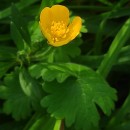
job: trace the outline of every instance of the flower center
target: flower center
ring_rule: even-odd
[[[51,31],[52,38],[54,42],[58,42],[60,40],[58,39],[66,38],[66,34],[69,32],[69,28],[68,30],[67,27],[64,23],[63,21],[57,21],[59,22],[52,21],[51,28],[50,27]]]

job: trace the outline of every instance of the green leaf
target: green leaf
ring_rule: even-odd
[[[128,72],[129,69],[130,68],[125,66],[128,65],[129,67],[130,60],[130,45],[127,46],[123,47],[122,47],[120,51],[119,55],[117,59],[117,62],[115,62],[113,70],[114,69],[115,71],[115,69],[119,71],[124,71],[126,68],[126,72]],[[105,56],[106,55],[91,55],[85,54],[87,55],[81,55],[73,59],[73,62],[76,62],[80,64],[86,65],[94,69],[97,69],[99,65],[100,65],[102,61]],[[119,68],[122,67],[123,67],[123,69]]]
[[[56,62],[66,62],[70,61],[70,59],[80,55],[80,50],[79,46],[82,42],[83,41],[79,38],[76,38],[76,39],[64,46],[59,47],[57,48],[53,48],[55,49],[51,52],[53,53],[50,53],[49,59],[53,57],[53,60]]]
[[[80,32],[85,33],[89,32],[88,31],[86,27],[87,26],[82,25]]]
[[[55,4],[63,2],[65,0],[42,0],[41,7],[42,10],[44,7],[50,7]]]
[[[62,67],[57,65],[58,66],[56,66],[52,64],[53,65],[49,64],[51,65],[45,64],[37,64],[32,66],[31,66],[29,70],[30,70],[30,74],[34,77],[37,78],[42,77],[42,79],[44,79],[46,81],[53,81],[55,79],[59,82],[63,82],[66,78],[70,76],[71,72],[70,73],[69,75],[69,71],[67,74],[66,71],[68,71],[66,67],[64,65],[64,69],[62,65]]]
[[[115,130],[119,130],[117,129],[121,130],[125,130],[130,129],[130,95],[129,93],[123,104],[121,107],[111,119],[108,123],[107,128],[107,130],[111,130],[109,129]]]
[[[16,60],[16,55],[17,51],[16,48],[11,47],[7,46],[0,46],[0,62],[5,62],[14,61],[15,58]]]
[[[64,1],[65,0],[54,0],[55,5],[56,3],[60,3]]]
[[[43,37],[44,37],[41,32],[39,25],[39,22],[37,21],[35,21],[35,24],[34,22],[31,28],[30,27],[31,37],[31,42],[35,44],[37,44],[42,41],[43,41]]]
[[[11,47],[4,46],[0,46],[0,77],[2,77],[8,70],[10,68],[15,64],[16,55],[16,51],[17,51],[15,48]]]
[[[97,0],[104,4],[111,6],[112,6],[112,3],[107,0]]]
[[[29,1],[25,0],[20,0],[20,2],[18,2],[15,4],[17,8],[21,9],[19,10],[25,9],[25,7],[29,7],[28,6],[35,3],[36,2],[38,1],[36,0],[27,0]],[[5,18],[11,14],[11,8],[9,5],[9,7],[1,11],[0,12],[0,19],[4,19]]]
[[[74,64],[68,64],[59,64],[58,65],[54,64],[47,65],[50,69],[51,67],[54,69],[58,70],[60,65],[60,69],[59,73],[62,73],[60,72],[71,74],[72,76],[68,78],[63,82],[59,83],[55,80],[54,80],[50,82],[46,81],[43,86],[43,88],[48,94],[41,102],[42,106],[47,107],[47,111],[53,115],[55,117],[59,119],[65,119],[66,125],[70,127],[73,123],[75,124],[75,128],[79,130],[84,130],[89,129],[93,127],[97,127],[99,119],[99,114],[96,105],[99,106],[106,115],[109,115],[114,107],[113,99],[114,100],[116,100],[116,97],[115,90],[109,86],[105,80],[98,74],[92,70],[90,68]],[[55,75],[55,79],[57,75],[58,74]]]
[[[128,19],[127,19],[123,26],[117,34],[113,41],[112,42],[111,46],[110,46],[108,51],[97,71],[98,72],[104,76],[105,77],[107,76],[115,62],[117,61],[117,58],[119,54],[121,49],[129,38],[130,28],[130,18]]]
[[[55,119],[47,115],[45,115],[37,119],[29,129],[30,130],[53,130],[55,122]]]
[[[56,47],[50,46],[46,43],[42,45],[42,43],[38,44],[37,43],[37,47],[39,46],[40,48],[39,49],[32,58],[35,61],[42,61],[46,62],[44,61],[51,62],[67,62],[71,60],[71,58],[74,58],[80,55],[80,51],[81,52],[79,47],[82,42],[83,41],[79,38],[76,38],[76,39],[64,46],[58,47]]]
[[[6,99],[3,106],[3,111],[7,114],[12,114],[13,118],[15,118],[17,120],[23,119],[29,116],[30,116],[31,112],[32,112],[31,103],[30,99],[24,94],[21,88],[19,81],[19,74],[17,70],[16,72],[9,74],[4,78],[4,86],[1,86],[0,89],[0,96],[2,99]]]
[[[20,35],[20,33],[22,37],[25,42],[29,45],[31,44],[31,41],[29,32],[27,27],[27,23],[25,19],[24,20],[24,16],[23,18],[22,15],[15,5],[12,5],[11,12],[11,19],[15,25],[15,31],[17,27],[17,33],[19,30],[19,34],[15,35],[15,37]],[[16,41],[18,39],[16,37],[16,40],[15,40],[16,44],[17,46],[19,47],[23,47],[23,45],[21,45],[17,45],[17,44],[20,44],[18,43]],[[20,42],[22,44],[22,41]],[[14,27],[13,24],[12,26]],[[13,34],[14,36],[14,33]]]
[[[22,37],[21,33],[19,31],[14,22],[11,22],[10,27],[11,33],[11,37],[13,40],[15,44],[19,50],[23,50],[24,48],[25,41],[24,40]]]
[[[119,57],[118,61],[116,62],[119,64],[129,64],[130,62],[130,45],[123,47],[120,51],[120,53],[118,57]],[[128,68],[127,67],[127,69],[128,69]]]
[[[5,99],[5,101],[3,107],[3,111],[7,114],[12,114],[13,118],[14,118],[17,120],[23,119],[31,115],[33,109],[41,111],[40,110],[40,100],[42,96],[42,89],[40,85],[32,78],[30,76],[26,70],[22,69],[19,74],[19,70],[16,70],[16,71],[12,73],[7,75],[4,79],[4,83],[1,87],[0,85],[0,98]]]
[[[117,125],[116,124],[114,128],[111,129],[114,130],[129,130],[130,128],[130,121],[126,121],[126,122],[121,123]],[[108,130],[110,130],[109,128]]]
[[[53,0],[42,0],[40,10],[41,10],[46,7],[49,7],[53,5]]]
[[[40,108],[40,100],[43,96],[43,95],[42,91],[43,92],[41,87],[37,81],[38,80],[36,80],[31,77],[26,69],[22,69],[19,74],[19,79],[21,87],[24,93],[32,102],[33,107],[36,109]]]
[[[12,62],[0,62],[0,79],[9,69],[10,68],[15,64]]]

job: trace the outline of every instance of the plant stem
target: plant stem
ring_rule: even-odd
[[[29,130],[30,127],[34,122],[40,114],[36,112],[32,117],[24,128],[23,130]]]
[[[56,122],[53,130],[63,130],[65,129],[61,129],[62,121],[63,120],[56,120]]]
[[[64,130],[64,120],[62,120],[61,123],[60,130]]]

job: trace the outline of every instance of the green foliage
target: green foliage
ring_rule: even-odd
[[[122,130],[126,130],[130,128],[129,121],[130,117],[129,117],[130,103],[130,94],[129,94],[126,99],[124,103],[120,109],[120,111],[119,109],[113,118],[112,117],[111,123],[110,121],[107,127],[108,130],[110,129],[117,130],[117,129]]]
[[[0,77],[2,77],[8,70],[10,68],[14,65],[15,61],[14,63],[16,56],[16,49],[12,47],[2,46],[0,46]]]
[[[49,95],[44,98],[43,99],[41,103],[44,107],[48,107],[48,112],[49,112],[54,116],[59,119],[64,119],[65,117],[66,125],[68,126],[73,125],[71,124],[75,122],[75,128],[80,130],[91,129],[93,125],[97,126],[99,118],[99,115],[95,105],[96,104],[102,109],[105,114],[109,115],[112,108],[113,110],[114,106],[114,105],[112,100],[116,100],[115,90],[111,88],[110,87],[102,78],[101,76],[97,74],[89,68],[82,66],[74,64],[57,64],[59,65],[51,64],[39,64],[41,65],[36,65],[31,67],[30,71],[33,76],[38,78],[39,74],[45,81],[49,81],[51,80],[53,82],[46,82],[43,84],[43,88]],[[52,75],[48,77],[50,73],[54,73]],[[69,78],[66,78],[70,75],[70,76],[73,76]],[[82,122],[82,120],[86,120],[86,122]],[[56,82],[54,79],[55,77],[57,80]],[[58,82],[62,82],[61,81],[63,82],[59,84]],[[62,81],[65,80],[64,82]]]
[[[17,3],[14,4],[21,10],[24,9],[32,4],[33,4],[38,0],[27,0],[29,1],[23,0],[21,0]],[[11,12],[11,5],[10,7],[3,9],[5,10],[0,11],[0,19],[3,19],[9,16],[10,16]],[[12,3],[11,0],[10,2]],[[7,2],[8,4],[8,1]]]
[[[11,21],[12,19],[11,27],[11,34],[13,35],[11,35],[18,49],[20,50],[24,49],[24,42],[25,42],[29,45],[31,41],[29,33],[27,27],[27,25],[24,18],[23,19],[22,15],[18,10],[15,5],[12,5],[11,12]]]
[[[21,88],[19,81],[19,74],[16,70],[16,72],[10,74],[5,77],[4,82],[4,86],[1,86],[0,95],[0,96],[2,99],[6,99],[6,102],[4,103],[3,110],[6,114],[12,114],[13,117],[17,120],[21,119],[22,118],[24,119],[25,118],[31,114],[32,110],[31,106],[31,102],[29,98],[25,95]]]
[[[7,122],[3,122],[3,125],[1,122],[0,129],[3,130],[9,130],[9,128],[13,128],[13,130],[23,130],[23,128],[24,122],[20,121],[21,122],[9,121]],[[3,118],[4,120],[4,117],[0,117]]]
[[[33,26],[32,25],[30,30],[31,36],[31,41],[33,45],[34,43],[34,45],[42,42],[43,40],[43,36],[39,27],[39,22],[37,21],[36,20]]]
[[[67,66],[63,66],[63,68],[59,67],[61,66],[47,66],[50,64],[37,64],[39,65],[35,65],[31,66],[30,71],[31,75],[34,77],[38,78],[42,77],[45,81],[53,81],[55,79],[59,82],[61,83],[62,82],[68,77],[70,76],[69,72],[71,73],[68,69],[68,73],[66,73],[67,68],[65,67]],[[51,71],[51,76],[50,74]]]
[[[112,6],[112,3],[107,0],[98,0],[104,4],[111,6]]]
[[[109,49],[109,51],[108,51],[106,56],[102,62],[101,66],[99,67],[98,71],[104,75],[104,77],[105,77],[111,68],[114,61],[116,61],[116,59],[120,51],[119,51],[129,38],[130,23],[130,19],[128,19],[124,25],[120,30],[113,41]]]
[[[36,80],[32,78],[29,74],[26,69],[24,69],[20,71],[19,76],[19,81],[22,89],[25,95],[31,100],[32,100],[32,104],[35,109],[39,109],[40,107],[40,99],[42,98],[43,94],[41,90],[41,87]]]
[[[13,117],[17,120],[23,119],[30,115],[32,111],[32,106],[35,110],[36,109],[40,108],[40,103],[39,101],[42,96],[42,91],[41,93],[40,87],[36,81],[30,77],[26,70],[22,70],[16,70],[15,72],[7,75],[4,79],[4,83],[1,87],[0,92],[0,96],[2,99],[6,99],[6,103],[5,101],[3,108],[3,111],[8,114],[12,114]]]
[[[38,48],[38,50],[33,57],[33,59],[37,61],[46,60],[48,62],[67,62],[71,60],[71,59],[76,57],[79,56],[81,51],[80,50],[79,45],[81,45],[82,41],[82,40],[78,38],[74,40],[71,43],[66,45],[67,46],[62,46],[57,48],[50,46],[50,47],[46,45],[43,44],[43,46],[40,42],[39,47],[41,47],[42,47],[42,49],[40,48],[40,51]],[[73,49],[73,54],[72,52]]]
[[[65,0],[42,0],[41,7],[41,9],[47,6],[48,7],[52,6],[52,5],[60,3],[64,1]]]
[[[21,35],[16,26],[12,21],[10,26],[11,28],[10,27],[11,31],[11,36],[15,43],[18,49],[21,50],[24,48],[24,41]]]
[[[6,61],[5,62],[9,61],[7,62],[12,61],[16,58],[16,52],[17,52],[16,48],[12,47],[4,46],[0,46],[1,50],[0,48],[0,61],[2,62]]]
[[[0,11],[0,91],[0,130],[82,130],[130,130],[130,92],[129,94],[130,84],[130,33],[130,13],[129,0],[90,0],[92,1],[86,0],[41,0],[1,0]],[[53,47],[49,45],[46,39],[41,32],[39,25],[39,16],[43,7],[50,7],[56,4],[60,4],[69,8],[70,12],[70,20],[75,16],[80,16],[82,19],[82,26],[79,36],[69,43],[60,47]]]
[[[39,119],[35,121],[33,125],[28,129],[31,130],[52,130],[54,127],[55,123],[55,119],[47,115],[45,115],[43,116],[39,118],[37,118]]]
[[[6,62],[1,62],[0,65],[0,77],[4,76],[4,75],[9,69],[10,68],[14,65],[14,63]]]
[[[53,53],[50,53],[49,59],[54,58],[52,59],[56,62],[65,62],[70,61],[70,58],[73,58],[80,55],[80,50],[79,46],[82,42],[82,40],[81,40],[77,38],[77,39],[74,40],[69,44],[65,46],[57,47],[59,48],[53,48],[55,49],[51,52]],[[73,49],[73,54],[72,52]]]

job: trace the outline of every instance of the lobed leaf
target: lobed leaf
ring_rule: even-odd
[[[40,111],[39,107],[40,109],[40,99],[41,99],[43,95],[41,87],[37,81],[31,77],[26,69],[22,69],[19,74],[19,80],[22,90],[24,93],[32,102],[33,107],[36,109],[38,108]]]
[[[4,80],[4,86],[0,87],[0,97],[6,100],[4,103],[3,107],[3,111],[7,114],[12,114],[13,118],[16,118],[14,119],[18,120],[22,118],[23,119],[27,117],[31,114],[32,111],[30,99],[24,94],[21,88],[19,81],[19,76],[18,72],[13,72],[15,73],[12,73],[6,76]]]
[[[48,81],[53,81],[55,79],[59,82],[63,82],[66,78],[70,76],[71,72],[70,71],[70,75],[69,72],[67,74],[66,71],[69,71],[66,67],[62,68],[59,64],[59,67],[58,65],[56,66],[52,64],[51,66],[51,63],[48,67],[48,64],[44,63],[46,64],[38,64],[31,66],[29,70],[30,70],[30,74],[34,77],[38,79],[40,77],[42,77],[43,80]]]
[[[75,64],[71,64],[67,63],[65,64],[42,64],[39,69],[40,71],[36,72],[38,66],[37,65],[30,67],[30,71],[32,75],[37,77],[39,72],[41,71],[39,75],[39,77],[44,76],[43,72],[45,68],[48,70],[48,74],[53,71],[59,71],[59,73],[65,73],[69,75],[67,79],[60,83],[55,80],[56,79],[57,79],[58,72],[53,75],[53,81],[52,79],[50,83],[48,78],[43,85],[43,89],[48,93],[48,95],[42,99],[41,103],[43,107],[47,107],[47,111],[52,114],[52,115],[58,119],[65,119],[66,125],[70,126],[74,123],[76,129],[79,130],[83,130],[90,129],[94,128],[98,126],[98,122],[100,118],[97,108],[98,105],[106,115],[110,114],[112,109],[114,109],[114,102],[112,101],[116,100],[116,93],[115,89],[111,88],[103,78],[98,74],[94,71],[87,67]]]
[[[56,62],[66,62],[70,61],[70,59],[80,55],[80,51],[81,53],[79,46],[81,45],[82,41],[80,38],[77,38],[68,44],[67,45],[56,48],[55,47],[53,53],[52,51],[53,54],[51,55],[50,53],[50,57],[53,55],[53,60]],[[73,54],[72,52],[73,49]]]
[[[30,76],[26,70],[22,69],[23,70],[17,70],[12,73],[7,75],[4,79],[4,84],[0,86],[0,98],[5,99],[5,101],[3,107],[3,111],[7,114],[12,114],[13,118],[14,118],[17,120],[23,119],[31,115],[32,111],[35,109],[40,111],[41,106],[40,105],[40,100],[42,97],[42,93],[41,86]]]

